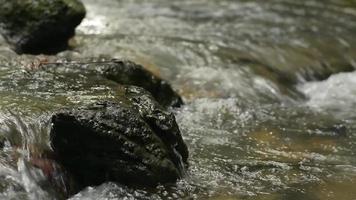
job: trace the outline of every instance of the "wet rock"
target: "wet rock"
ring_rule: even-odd
[[[70,61],[55,63],[43,63],[41,70],[51,71],[54,73],[58,73],[59,71],[63,71],[84,74],[93,74],[98,75],[122,85],[131,85],[141,87],[150,92],[155,99],[161,106],[166,107],[177,107],[182,106],[183,102],[180,96],[172,88],[169,83],[147,70],[142,66],[129,61],[112,59],[108,60],[104,60],[92,59],[94,60],[78,61],[74,62]]]
[[[68,39],[74,36],[75,28],[85,16],[85,9],[82,3],[77,0],[10,0],[0,0],[0,32],[17,53],[39,54],[41,53],[50,54],[58,52],[68,47]]]
[[[25,63],[12,62],[0,69],[0,86],[2,103],[0,109],[6,120],[2,120],[1,127],[0,142],[2,134],[14,149],[27,149],[29,156],[24,159],[28,167],[43,174],[39,184],[45,191],[49,191],[65,197],[74,194],[87,185],[95,185],[108,181],[118,182],[130,186],[148,186],[160,183],[174,182],[178,178],[184,176],[184,168],[187,163],[188,153],[187,148],[183,141],[173,115],[152,96],[150,92],[138,86],[127,86],[125,81],[121,82],[107,78],[115,66],[122,71],[134,64],[126,61],[66,61],[48,56],[32,62],[33,56],[22,56],[30,59]],[[15,169],[18,163],[11,163]],[[6,163],[16,159],[11,158]],[[140,72],[145,70],[141,67]],[[51,130],[48,138],[49,128]]]
[[[153,98],[151,94],[144,89],[139,87],[133,86],[127,86],[125,92],[125,94],[140,113],[141,116],[149,125],[159,136],[163,141],[163,142],[172,146],[179,152],[182,157],[182,160],[186,161],[188,157],[188,149],[181,136],[179,128],[176,122],[175,117],[172,113],[165,111]]]
[[[150,92],[161,105],[166,107],[170,106],[174,107],[178,107],[183,104],[181,97],[177,94],[167,82],[156,76],[150,72],[146,70],[142,66],[129,61],[125,61],[113,60],[112,63],[105,65],[102,71],[103,75],[107,78],[121,84],[138,86],[143,88]]]
[[[104,101],[73,109],[61,111],[54,114],[51,120],[53,125],[50,132],[51,145],[61,164],[70,172],[81,187],[100,184],[107,181],[112,181],[132,186],[153,186],[159,183],[166,183],[173,182],[184,175],[184,166],[187,162],[188,154],[187,148],[183,141],[173,115],[163,110],[148,92],[136,87],[127,87],[126,91],[128,99],[121,101]]]

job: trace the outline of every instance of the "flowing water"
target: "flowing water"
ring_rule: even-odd
[[[309,199],[336,199],[341,200],[356,199],[354,187],[356,183],[356,115],[353,109],[356,105],[356,73],[352,72],[356,66],[356,1],[352,0],[202,0],[83,0],[88,12],[87,16],[78,28],[73,50],[61,53],[56,56],[75,59],[102,56],[129,59],[141,64],[153,72],[168,80],[182,96],[187,104],[181,108],[173,110],[190,151],[189,167],[184,179],[172,185],[159,186],[154,189],[132,189],[112,183],[87,188],[71,198],[72,200],[97,199],[209,199],[213,200],[248,199],[278,200]],[[17,57],[0,37],[1,76],[1,133],[11,139],[0,143],[0,199],[54,199],[59,198],[54,191],[43,187],[44,177],[37,169],[30,166],[28,158],[34,145],[39,149],[47,149],[49,125],[29,114],[53,109],[62,105],[94,100],[103,96],[111,96],[110,84],[84,79],[78,82],[70,76],[48,78],[68,80],[68,85],[58,85],[54,88],[40,83],[11,83],[14,78],[6,67],[14,60],[31,61],[31,56]],[[15,143],[19,149],[14,150]]]

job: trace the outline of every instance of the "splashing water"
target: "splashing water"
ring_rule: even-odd
[[[146,1],[142,0],[83,0],[89,14],[77,30],[75,49],[57,54],[59,58],[81,58],[103,56],[129,59],[141,64],[151,71],[170,81],[187,103],[182,108],[174,110],[184,138],[190,148],[190,164],[184,179],[172,185],[161,185],[153,189],[134,189],[112,183],[87,188],[69,199],[75,200],[92,199],[271,199],[354,199],[356,195],[354,188],[356,181],[356,118],[354,112],[356,93],[355,89],[356,41],[354,34],[356,30],[356,3],[351,0],[272,0],[268,1],[222,0],[173,0],[169,1],[157,0]],[[42,113],[69,104],[94,100],[103,96],[113,96],[108,89],[93,80],[82,79],[76,82],[73,77],[66,85],[56,85],[56,91],[48,90],[53,87],[32,81],[29,88],[20,82],[12,82],[11,69],[6,68],[14,59],[32,60],[26,56],[18,58],[0,37],[0,124],[0,199],[60,199],[53,190],[43,187],[43,173],[29,164],[32,151],[42,152],[48,149],[48,125],[35,117],[33,113]],[[66,77],[44,76],[50,79],[66,79]],[[79,93],[67,91],[74,86]],[[17,114],[21,110],[23,115]]]

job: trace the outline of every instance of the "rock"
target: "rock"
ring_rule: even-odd
[[[121,84],[138,86],[143,88],[150,92],[155,98],[162,106],[167,107],[171,106],[176,107],[182,106],[183,102],[181,98],[172,88],[168,83],[152,73],[148,71],[142,66],[129,61],[112,60],[112,62],[103,64],[97,67],[98,69],[99,67],[103,76],[109,79]]]
[[[172,88],[169,83],[145,69],[143,66],[136,64],[130,61],[126,61],[113,59],[109,60],[98,60],[94,59],[89,61],[82,61],[59,63],[54,63],[44,64],[42,70],[52,71],[54,73],[58,73],[58,71],[62,71],[85,74],[96,74],[122,85],[132,85],[136,86],[141,87],[150,92],[155,99],[161,106],[166,107],[177,107],[182,106],[183,102],[181,98]]]
[[[21,54],[25,53],[32,54],[42,54],[40,53],[50,54],[58,52],[68,47],[68,39],[74,36],[75,28],[85,16],[85,9],[82,3],[77,0],[0,0],[0,32],[17,53]]]
[[[127,100],[117,101],[104,101],[81,107],[57,112],[52,116],[52,126],[50,134],[51,145],[61,164],[70,172],[81,187],[100,184],[107,181],[112,181],[131,186],[154,186],[160,183],[168,183],[173,182],[184,175],[184,167],[187,163],[188,151],[172,114],[162,109],[149,93],[138,87],[126,87]]]
[[[29,156],[21,153],[16,156],[24,156],[24,162],[33,169],[42,173],[44,177],[44,182],[40,184],[44,191],[49,191],[67,197],[74,194],[84,187],[90,185],[95,185],[108,181],[116,182],[130,186],[153,186],[159,183],[169,183],[184,176],[184,168],[187,164],[188,150],[182,138],[174,116],[146,90],[140,87],[126,85],[130,83],[138,85],[140,80],[133,81],[125,80],[120,82],[109,78],[110,72],[123,73],[131,67],[140,68],[131,76],[140,77],[139,73],[150,74],[141,67],[126,61],[60,61],[50,57],[35,62],[32,55],[21,56],[28,59],[26,63],[11,62],[3,64],[0,70],[0,95],[3,101],[0,105],[0,112],[5,120],[1,120],[0,142],[4,138],[6,142],[6,151],[8,143],[13,149],[24,149],[28,151]],[[6,163],[16,168],[17,163],[12,163],[12,155]],[[153,84],[148,81],[147,85],[141,84],[149,89]],[[15,177],[16,181],[25,188],[26,185]],[[161,80],[154,76],[152,80]]]
[[[126,94],[132,103],[140,113],[140,114],[144,119],[150,126],[159,136],[165,143],[175,147],[182,157],[182,161],[186,162],[188,155],[188,149],[181,136],[179,128],[176,122],[175,117],[172,113],[165,111],[153,98],[151,94],[144,89],[139,87],[133,86],[127,86],[126,89]]]

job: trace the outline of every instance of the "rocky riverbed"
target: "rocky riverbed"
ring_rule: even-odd
[[[86,16],[76,31],[76,35],[70,42],[71,49],[49,56],[16,55],[7,38],[0,38],[0,199],[65,199],[62,189],[87,179],[90,186],[80,184],[70,199],[297,199],[354,199],[356,194],[353,188],[356,181],[356,134],[356,120],[354,112],[356,90],[354,86],[356,60],[356,3],[351,0],[304,0],[300,1],[286,0],[257,1],[231,0],[214,1],[210,0],[151,1],[134,0],[82,0],[86,10]],[[134,125],[143,124],[152,130],[143,141],[160,147],[163,157],[168,158],[176,170],[173,180],[150,187],[139,186],[142,180],[120,176],[103,183],[92,178],[87,174],[62,174],[74,167],[64,162],[73,159],[85,162],[85,154],[65,154],[56,165],[48,164],[59,158],[52,154],[57,145],[51,144],[51,131],[56,114],[74,117],[80,125],[83,115],[90,116],[92,132],[103,134],[103,141],[111,141],[101,151],[106,152],[112,151],[111,142],[116,136],[103,127],[119,114],[112,115],[106,110],[121,108],[120,102],[129,105],[126,109],[129,116],[136,116]],[[146,75],[127,80],[122,74],[131,74],[118,66],[119,73],[112,77],[105,72],[115,73],[107,63],[128,60],[143,66],[137,68]],[[189,158],[186,165],[186,150],[178,149],[180,138],[173,144],[161,133],[168,128],[173,138],[177,139],[177,126],[189,150]],[[146,88],[151,94],[136,89],[146,85],[129,80],[150,80],[152,85]],[[91,147],[96,138],[90,138],[87,142],[82,140],[84,151],[97,152]],[[109,118],[105,123],[98,123],[93,107],[98,110],[98,115]],[[93,153],[111,162],[115,157]],[[142,160],[156,154],[150,153],[141,155]],[[141,140],[132,133],[135,145]],[[177,151],[183,157],[181,161],[172,151]],[[110,171],[110,165],[104,165],[103,169]],[[168,86],[169,93],[160,94]],[[161,124],[155,125],[155,119],[161,120]],[[92,62],[101,62],[99,67]],[[128,88],[121,85],[135,85]],[[178,123],[171,122],[174,117]]]

